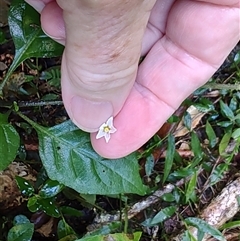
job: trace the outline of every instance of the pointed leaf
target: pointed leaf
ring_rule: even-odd
[[[5,169],[15,158],[17,154],[18,149],[20,145],[20,138],[18,133],[12,125],[8,123],[8,115],[5,115],[0,113],[0,156],[2,157],[0,161],[0,171]]]
[[[216,239],[220,241],[226,241],[224,237],[219,230],[218,230],[203,220],[202,219],[190,217],[190,218],[185,219],[185,221],[187,224],[195,227],[203,232],[212,236]]]
[[[41,159],[50,179],[55,180],[67,186],[72,188],[78,192],[84,194],[100,194],[105,195],[127,193],[135,193],[143,196],[146,192],[146,188],[143,184],[139,174],[139,168],[137,154],[134,153],[126,157],[112,160],[107,159],[100,156],[94,151],[91,145],[89,134],[78,129],[70,120],[51,128],[45,128],[35,123],[25,116],[20,113],[18,114],[33,126],[37,131],[39,139],[39,150]]]
[[[34,189],[30,182],[27,180],[19,176],[17,176],[15,177],[16,181],[16,182],[20,190],[23,195],[29,197],[33,195],[35,190]]]
[[[30,222],[25,216],[21,215],[15,217],[13,222],[14,224],[14,226],[9,230],[7,238],[7,241],[31,241],[34,230],[34,224],[30,223]]]
[[[226,133],[221,140],[219,146],[219,153],[220,155],[224,155],[225,152],[227,147],[229,144],[232,134],[232,132],[230,131]]]
[[[40,21],[40,17],[38,13],[29,5],[23,0],[13,0],[10,8],[8,21],[11,35],[15,45],[15,56],[12,64],[9,69],[7,74],[4,80],[0,86],[0,94],[7,80],[20,63],[28,58],[35,57],[49,57],[47,58],[53,57],[60,56],[63,50],[63,46],[62,46],[51,39],[42,31]]]
[[[189,182],[187,186],[186,195],[185,193],[186,202],[189,202],[195,195],[195,190],[197,183],[197,172],[194,172],[194,173]]]
[[[154,216],[153,218],[149,219],[148,219],[141,224],[148,227],[153,226],[154,226],[161,223],[172,216],[175,212],[176,211],[176,207],[170,206],[171,207],[167,207],[163,209]]]
[[[197,135],[195,132],[192,132],[191,137],[191,145],[193,153],[194,153],[194,157],[195,157],[199,159],[201,159],[203,155],[203,150],[202,152],[201,144]]]
[[[168,145],[167,149],[166,158],[164,166],[164,169],[163,184],[166,180],[167,179],[172,167],[175,153],[175,139],[171,133],[168,137]]]
[[[55,196],[63,190],[64,187],[65,186],[61,184],[57,181],[51,180],[49,179],[44,185],[39,192],[40,197],[45,198],[50,198]]]
[[[214,147],[217,143],[217,138],[215,133],[212,127],[208,121],[207,120],[206,127],[206,131],[209,141],[210,147]]]
[[[112,234],[101,236],[103,235],[95,236],[86,237],[75,241],[139,241],[141,237],[141,233],[139,232],[137,232],[131,235],[131,234],[120,233]]]
[[[230,120],[233,121],[235,117],[234,118],[234,114],[233,112],[227,104],[226,104],[222,101],[220,101],[220,105],[222,114]]]

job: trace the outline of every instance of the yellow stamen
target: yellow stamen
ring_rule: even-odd
[[[111,130],[109,126],[105,126],[103,129],[105,133],[106,132],[107,133]]]

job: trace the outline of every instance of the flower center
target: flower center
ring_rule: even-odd
[[[107,133],[112,129],[108,126],[105,126],[103,129],[105,133]]]

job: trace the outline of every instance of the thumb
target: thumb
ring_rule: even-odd
[[[65,107],[70,117],[77,126],[86,131],[91,132],[96,132],[103,123],[112,116],[116,116],[121,109],[132,88],[133,84],[135,80],[141,51],[141,43],[151,10],[156,0],[148,1],[141,1],[137,0],[127,1],[118,0],[114,1],[107,0],[103,1],[70,1],[58,0],[57,2],[62,9],[66,32],[65,49],[62,60],[62,94]],[[44,28],[44,16],[42,16],[42,24]],[[48,32],[49,36],[55,34]]]

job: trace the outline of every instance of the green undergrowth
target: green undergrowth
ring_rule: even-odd
[[[0,85],[0,142],[0,170],[5,171],[13,161],[23,163],[38,171],[35,183],[17,175],[15,181],[24,198],[28,212],[18,213],[14,216],[3,214],[0,220],[2,231],[0,239],[9,241],[34,240],[35,230],[29,214],[43,213],[57,222],[56,232],[53,240],[105,241],[152,240],[156,227],[158,240],[169,240],[174,236],[182,232],[182,240],[197,240],[190,232],[190,226],[198,228],[198,241],[208,234],[218,240],[225,240],[222,233],[198,217],[204,207],[226,183],[235,179],[239,174],[239,165],[236,160],[239,154],[240,140],[240,93],[239,89],[240,71],[240,51],[233,54],[227,68],[228,78],[220,74],[215,76],[204,86],[196,91],[191,98],[187,99],[182,105],[186,110],[180,115],[174,115],[168,120],[168,124],[186,129],[183,135],[178,135],[179,129],[169,130],[162,139],[157,134],[139,150],[126,157],[115,160],[108,160],[98,155],[91,146],[89,134],[78,129],[70,120],[66,120],[64,111],[57,109],[62,104],[59,98],[60,78],[59,62],[47,68],[40,64],[40,60],[61,56],[63,47],[51,40],[42,32],[38,14],[22,0],[14,0],[9,13],[9,26],[15,49],[15,56]],[[104,221],[96,226],[90,231],[86,229],[82,232],[71,224],[69,216],[81,221],[86,214],[86,209],[94,213],[94,217],[108,212],[121,215],[118,221]],[[175,185],[171,192],[162,195],[159,201],[142,210],[136,218],[128,220],[128,212],[134,204],[151,195],[159,189],[165,190],[167,184]],[[38,160],[29,157],[25,141],[30,139],[36,142],[34,138],[38,140]],[[44,114],[45,108],[52,105],[61,114],[51,122]],[[238,218],[224,225],[224,230],[239,229],[240,222]],[[195,125],[196,116],[189,111],[190,106],[195,108],[198,115],[203,115]],[[19,74],[19,65],[23,63],[29,71]],[[110,208],[101,206],[102,200],[106,200]],[[68,203],[78,202],[76,207]],[[176,227],[171,227],[170,222],[174,223]],[[93,218],[88,224],[92,224]],[[176,184],[182,181],[181,185]]]

